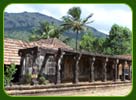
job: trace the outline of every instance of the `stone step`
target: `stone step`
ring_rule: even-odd
[[[55,85],[54,84],[42,85],[19,85],[13,86],[15,85],[7,87],[6,86],[5,90],[28,90],[31,89],[29,90],[34,89],[41,89],[45,88],[43,89],[48,88],[54,88],[69,87],[74,87],[88,85],[99,85],[104,84],[102,85],[106,84],[104,85],[109,84],[119,84],[128,83],[132,83],[129,81],[121,81],[115,82],[109,81],[111,82],[89,82],[91,83],[83,82],[84,83],[79,82],[78,84],[66,83],[62,84],[64,83]]]
[[[23,95],[28,94],[26,95],[33,94],[44,93],[57,92],[70,91],[77,90],[81,90],[95,88],[104,88],[108,87],[123,86],[130,85],[132,84],[128,82],[126,83],[122,83],[114,84],[108,83],[110,84],[104,84],[102,83],[98,85],[99,84],[91,85],[85,84],[81,86],[77,86],[67,87],[61,87],[57,88],[59,87],[54,88],[56,87],[44,88],[34,88],[26,90],[27,89],[23,90],[24,89],[20,90],[6,90],[6,93],[10,95]]]

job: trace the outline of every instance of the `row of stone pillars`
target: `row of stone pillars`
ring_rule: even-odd
[[[59,84],[61,83],[61,67],[63,58],[65,54],[65,52],[63,52],[59,51],[58,56],[56,58],[56,82],[54,83]],[[77,84],[79,81],[78,77],[79,75],[79,66],[78,66],[81,56],[81,54],[76,54],[73,58],[74,64],[73,68],[74,66],[73,71],[73,83]],[[72,59],[72,58],[71,57],[71,59]]]
[[[128,72],[129,70],[128,75],[128,79],[131,80],[132,74],[131,76],[132,72],[132,67],[131,69],[132,65],[131,67],[131,62],[129,62],[125,60],[123,61],[121,61],[122,67],[122,75],[121,80],[124,81],[126,80],[125,73],[125,67],[127,64],[128,68]],[[115,80],[114,78],[115,81],[119,80],[120,76],[119,78],[119,71],[118,73],[119,69],[119,63],[120,65],[119,60],[118,58],[115,62]]]
[[[80,54],[76,54],[74,57],[75,65],[73,69],[73,83],[77,84],[79,81],[79,62],[82,55]],[[63,57],[65,54],[65,52],[60,52],[57,58],[59,59],[57,59],[56,70],[56,84],[60,84],[61,82],[61,74],[60,69],[61,71],[61,65]],[[94,75],[94,64],[96,60],[96,58],[94,57],[90,57],[90,77],[89,81],[92,82],[96,81],[95,80]],[[113,81],[117,81],[119,79],[118,72],[119,59],[113,59],[113,66],[114,70],[113,75],[114,73],[113,80]],[[107,64],[109,60],[108,58],[104,58],[103,61],[102,65],[103,71],[102,76],[103,74],[103,80],[101,81],[105,81],[103,82],[107,81]],[[123,65],[122,63],[122,81],[125,81],[125,74],[124,70],[125,72],[124,68],[125,69],[124,67],[126,63],[129,65],[129,76],[128,74],[130,81],[131,79],[131,63],[129,63],[126,61],[122,61]]]

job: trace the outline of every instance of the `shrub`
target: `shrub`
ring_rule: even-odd
[[[46,85],[48,83],[48,79],[47,81],[44,76],[40,76],[38,82],[39,80],[39,84],[42,84]]]
[[[10,85],[12,80],[14,79],[13,75],[15,74],[17,69],[16,68],[15,64],[11,64],[10,66],[6,66],[6,69],[4,73],[4,84],[5,86]]]

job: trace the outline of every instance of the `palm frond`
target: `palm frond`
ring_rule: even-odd
[[[83,23],[86,23],[89,19],[90,18],[94,15],[93,14],[92,12],[90,15],[83,20]]]
[[[86,24],[89,24],[94,22],[94,20],[93,20],[89,22],[86,22]]]
[[[80,7],[74,7],[70,9],[69,8],[68,15],[71,15],[69,16],[73,17],[74,20],[76,20],[80,19],[81,13],[81,11]]]

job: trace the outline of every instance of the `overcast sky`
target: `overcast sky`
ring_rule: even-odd
[[[93,17],[89,20],[94,20],[94,22],[88,25],[100,30],[99,31],[106,33],[107,34],[108,34],[110,30],[112,25],[116,23],[116,24],[121,25],[125,27],[128,27],[131,31],[132,29],[132,12],[130,7],[124,4],[10,4],[12,5],[8,5],[5,9],[5,12],[16,13],[27,11],[28,12],[38,12],[46,15],[51,16],[57,19],[61,20],[62,16],[66,15],[68,10],[72,7],[76,6],[81,8],[82,12],[81,18],[85,18],[87,16],[91,13],[94,13]]]

